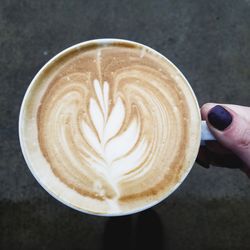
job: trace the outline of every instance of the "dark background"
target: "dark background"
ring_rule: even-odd
[[[250,106],[250,0],[244,0],[206,0],[136,1],[99,1],[95,0],[85,1],[38,1],[0,0],[0,168],[0,249],[129,249],[129,243],[138,249],[144,240],[146,244],[143,249],[218,249],[241,250],[250,249],[250,180],[238,170],[222,169],[212,167],[208,169],[195,165],[182,186],[170,197],[152,210],[138,215],[114,219],[103,218],[82,214],[61,204],[44,191],[34,179],[25,163],[21,153],[18,138],[18,115],[22,99],[30,82],[38,70],[52,57],[62,50],[72,45],[89,39],[109,37],[130,39],[147,45],[159,51],[176,64],[190,82],[201,105],[206,102],[220,102],[241,104]]]

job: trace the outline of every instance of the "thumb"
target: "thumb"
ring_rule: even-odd
[[[216,138],[222,145],[230,150],[236,154],[245,163],[250,171],[250,108],[248,107],[233,105],[219,105],[211,103],[208,103],[202,106],[201,111],[202,118],[206,120],[209,128]]]

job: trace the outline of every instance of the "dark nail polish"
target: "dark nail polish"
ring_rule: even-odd
[[[233,119],[231,115],[226,109],[219,105],[217,105],[211,109],[208,114],[208,120],[211,125],[217,129],[221,131],[225,130],[232,122]]]

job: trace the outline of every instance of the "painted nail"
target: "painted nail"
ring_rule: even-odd
[[[226,109],[219,105],[217,105],[211,109],[208,114],[208,120],[211,125],[217,129],[221,131],[225,130],[232,122],[233,119],[231,115]]]

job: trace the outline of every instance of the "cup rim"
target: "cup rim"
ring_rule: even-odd
[[[78,207],[63,199],[63,197],[59,197],[42,182],[36,172],[33,168],[28,156],[25,150],[24,139],[22,133],[22,123],[25,106],[26,99],[28,99],[30,91],[35,84],[37,79],[42,74],[44,70],[50,66],[53,62],[71,50],[88,46],[89,44],[104,45],[108,45],[114,43],[122,43],[134,45],[139,47],[144,48],[153,53],[159,56],[165,60],[178,72],[185,82],[194,100],[198,115],[201,118],[199,110],[199,105],[195,94],[191,86],[186,78],[173,62],[163,55],[154,49],[148,46],[141,43],[125,39],[111,38],[99,38],[101,39],[86,40],[88,41],[81,42],[67,48],[58,53],[54,56],[47,62],[44,65],[36,74],[30,83],[27,89],[23,98],[19,114],[18,129],[18,135],[22,154],[29,169],[36,180],[50,195],[63,204],[73,209],[85,214],[98,216],[103,217],[112,217],[132,215],[133,214],[138,213],[153,207],[160,203],[164,200],[168,198],[184,181],[191,170],[195,162],[195,157],[191,162],[190,160],[190,165],[182,175],[179,181],[162,197],[160,199],[150,203],[143,207],[124,212],[112,213],[101,213],[89,211],[82,208]],[[201,134],[201,124],[197,133],[197,142],[200,142]],[[195,154],[198,155],[198,147]]]

